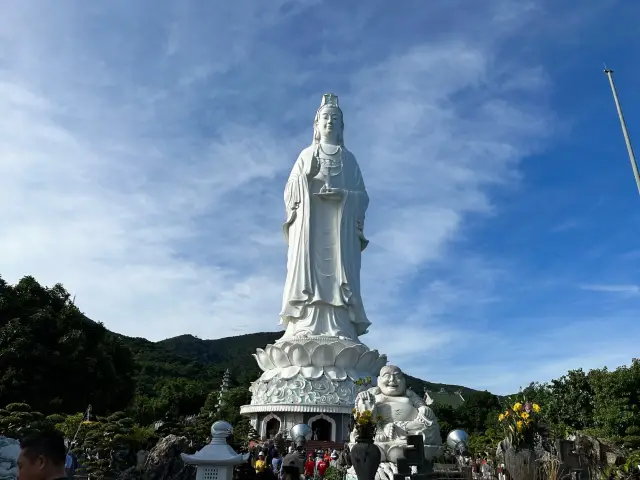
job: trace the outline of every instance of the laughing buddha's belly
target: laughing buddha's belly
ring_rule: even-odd
[[[405,397],[392,397],[384,395],[376,395],[376,403],[377,413],[383,417],[382,423],[396,422],[401,421],[412,421],[416,419],[418,412],[416,408],[412,404],[409,398]]]

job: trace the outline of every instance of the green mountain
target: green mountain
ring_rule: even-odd
[[[203,340],[191,335],[183,335],[157,342],[157,345],[168,350],[180,358],[187,358],[205,365],[223,365],[229,367],[233,375],[239,375],[244,378],[248,377],[252,381],[259,376],[260,371],[255,361],[251,355],[259,348],[263,348],[268,344],[272,344],[282,336],[283,332],[261,332],[211,340]],[[421,393],[426,389],[430,391],[439,391],[452,392],[461,391],[462,394],[476,392],[476,390],[461,386],[429,382],[412,376],[408,376],[409,384],[414,391]]]
[[[232,384],[237,402],[249,402],[248,386],[261,373],[252,355],[256,350],[274,342],[283,332],[264,332],[212,340],[202,340],[190,335],[184,335],[154,343],[142,338],[133,338],[110,332],[103,325],[88,318],[76,307],[68,292],[59,284],[49,288],[41,285],[32,277],[26,276],[13,286],[0,279],[0,407],[12,403],[25,403],[43,414],[80,412],[91,403],[94,413],[101,415],[123,410],[144,425],[167,415],[187,415],[196,413],[209,402],[214,402],[225,370],[231,370]],[[463,395],[474,391],[460,386],[437,384],[410,377],[409,384],[418,393],[428,390],[462,391]]]
[[[256,349],[274,343],[283,332],[261,332],[212,340],[203,340],[191,335],[183,335],[157,342],[117,335],[122,344],[132,352],[136,368],[134,376],[136,388],[132,402],[128,407],[134,417],[143,422],[150,422],[170,412],[174,414],[192,414],[197,412],[204,403],[216,401],[216,396],[225,370],[230,369],[232,386],[240,397],[238,404],[248,403],[251,399],[247,387],[262,373],[252,355]],[[409,387],[422,395],[423,390],[453,392],[459,391],[467,398],[478,392],[462,386],[433,383],[407,375]]]

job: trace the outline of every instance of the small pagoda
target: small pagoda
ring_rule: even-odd
[[[224,394],[228,391],[230,387],[231,375],[230,370],[227,368],[223,376],[221,386],[218,395],[218,401],[215,407],[217,411],[223,406],[224,402]]]

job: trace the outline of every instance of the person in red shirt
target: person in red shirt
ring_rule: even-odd
[[[304,471],[304,475],[306,479],[311,479],[314,477],[315,471],[315,463],[312,452],[308,456],[306,463],[305,461]]]
[[[328,463],[323,458],[317,465],[317,472],[320,478],[324,478],[324,475],[328,467]]]

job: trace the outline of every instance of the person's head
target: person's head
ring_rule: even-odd
[[[314,121],[314,143],[322,142],[327,143],[340,145],[344,145],[344,127],[343,114],[338,104],[338,97],[332,94],[324,94],[321,107],[317,111]]]
[[[263,452],[261,451],[258,456],[260,460],[261,459],[264,459],[264,455],[265,456]]]
[[[60,432],[54,431],[38,433],[24,438],[19,445],[21,449],[18,459],[18,477],[22,480],[48,480],[65,477],[65,470],[66,450],[63,436]]]

